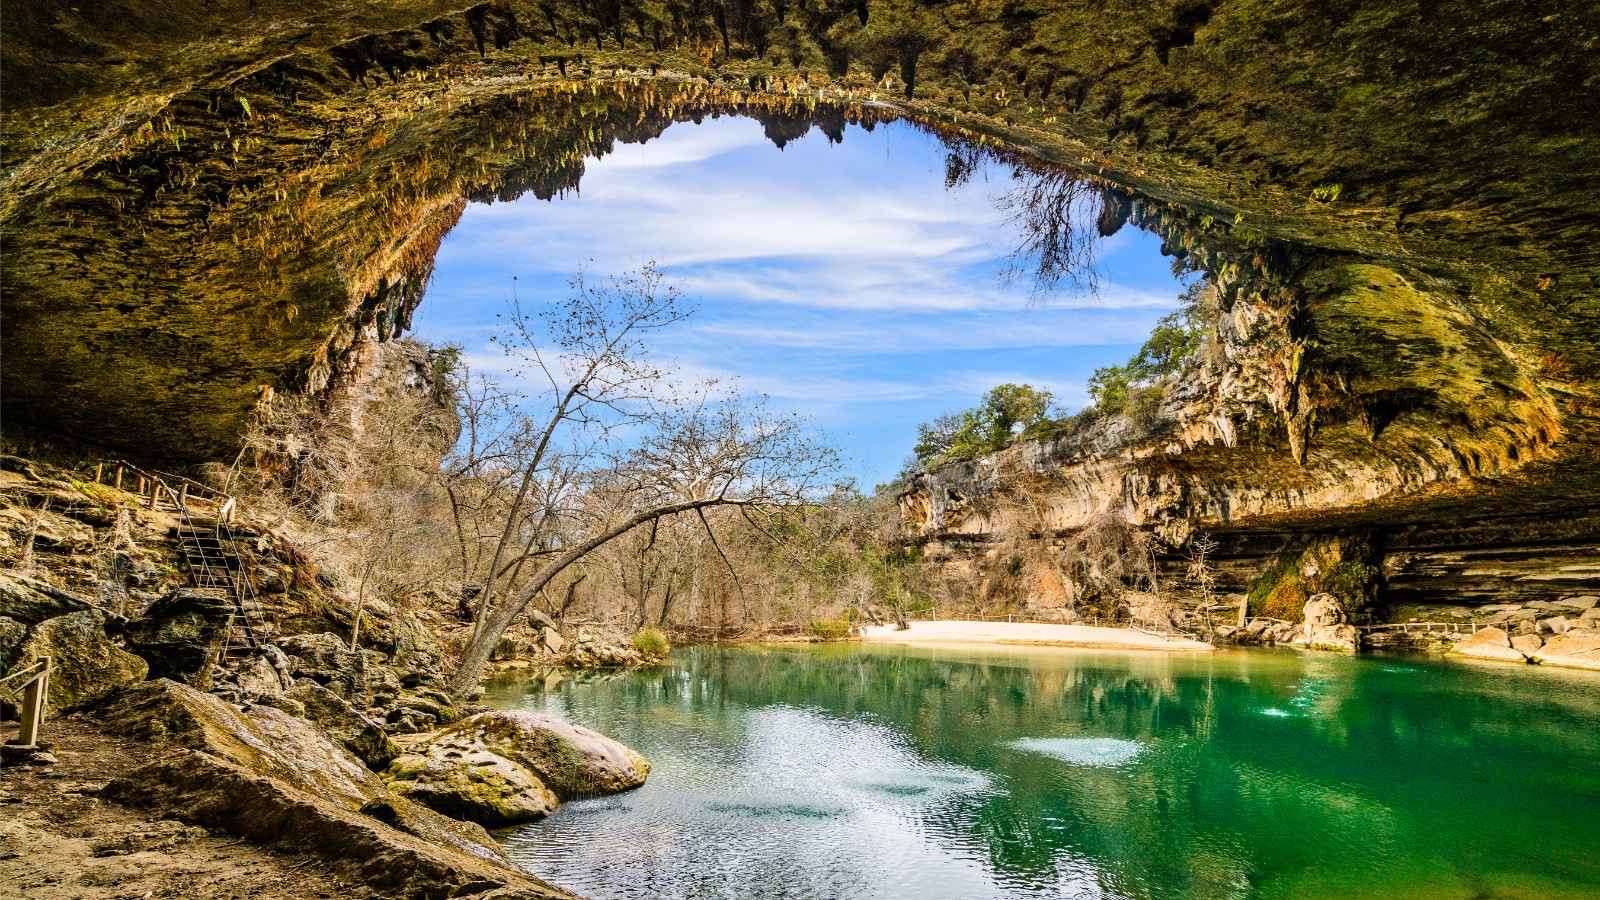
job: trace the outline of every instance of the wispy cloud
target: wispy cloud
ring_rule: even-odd
[[[1006,283],[997,276],[1016,236],[991,196],[1009,186],[1009,172],[992,171],[962,190],[944,190],[941,148],[928,136],[891,125],[869,134],[851,129],[843,146],[829,146],[816,134],[775,152],[754,122],[724,119],[696,127],[674,126],[660,139],[591,162],[579,195],[548,204],[534,200],[472,207],[442,247],[434,283],[417,319],[421,336],[462,343],[471,364],[536,392],[547,387],[538,374],[521,376],[487,340],[514,289],[530,307],[564,296],[568,277],[579,268],[602,275],[656,260],[679,290],[702,305],[701,313],[662,336],[658,353],[679,391],[713,378],[812,417],[835,437],[868,484],[888,479],[914,440],[916,423],[972,404],[995,384],[1021,381],[1050,390],[1069,409],[1086,401],[1085,383],[1095,367],[1121,361],[1147,335],[1154,319],[1173,306],[1179,289],[1150,237],[1130,228],[1099,246],[1103,284],[1092,296],[1063,292],[1035,303],[1027,283]]]

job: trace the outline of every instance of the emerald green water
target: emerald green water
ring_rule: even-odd
[[[567,803],[551,818],[506,836],[509,855],[531,871],[593,898],[738,897],[742,898],[1327,897],[1600,897],[1600,678],[1584,673],[1452,664],[1426,660],[1244,651],[1173,655],[1084,651],[829,646],[685,650],[663,670],[495,684],[489,701],[504,707],[546,709],[610,734],[645,754],[655,766],[647,785],[629,794]]]

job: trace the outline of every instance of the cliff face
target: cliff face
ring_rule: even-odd
[[[1600,259],[1591,224],[1600,218],[1600,8],[1551,2],[1113,2],[829,0],[815,4],[437,3],[252,4],[240,11],[180,0],[153,16],[139,3],[21,12],[4,19],[6,107],[1,117],[5,418],[148,457],[188,461],[232,456],[242,424],[269,389],[331,390],[362,346],[403,333],[440,241],[467,204],[575,188],[587,157],[711,114],[757,115],[778,143],[818,125],[837,137],[846,122],[910,117],[957,143],[980,141],[1030,165],[1068,167],[1210,275],[1220,295],[1219,350],[1169,395],[1154,427],[1109,423],[925,479],[905,500],[912,525],[928,539],[992,533],[1009,515],[981,498],[1035,492],[1044,527],[1061,530],[1112,507],[1175,538],[1192,529],[1301,527],[1336,513],[1389,528],[1463,497],[1474,509],[1560,513],[1593,508],[1600,333]]]

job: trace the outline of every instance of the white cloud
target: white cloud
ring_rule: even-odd
[[[602,164],[608,170],[622,169],[627,170],[664,168],[702,162],[736,150],[763,144],[765,140],[758,129],[714,127],[692,127],[679,124],[670,128],[659,137],[647,142],[634,144],[617,143],[613,153],[605,157]]]

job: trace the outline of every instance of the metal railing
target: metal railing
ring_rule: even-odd
[[[135,488],[140,496],[149,495],[149,508],[153,510],[165,504],[179,515],[178,538],[190,571],[192,586],[224,590],[235,607],[227,622],[230,633],[235,617],[241,619],[245,629],[245,645],[254,646],[263,624],[255,613],[260,609],[257,597],[231,525],[239,506],[238,499],[197,480],[172,473],[147,470],[125,460],[111,459],[95,463],[94,481],[123,491],[130,475],[136,481],[128,486]],[[212,507],[214,514],[210,520],[197,514],[193,506],[196,502]],[[216,543],[216,557],[206,545],[206,538]],[[229,557],[237,562],[228,566]]]

